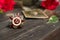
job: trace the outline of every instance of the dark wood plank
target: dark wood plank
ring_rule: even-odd
[[[58,35],[59,31],[58,34],[57,32],[56,29],[57,31],[60,27],[60,22],[53,24],[49,24],[45,23],[48,21],[44,19],[25,19],[25,22],[22,28],[20,29],[11,29],[6,26],[9,24],[9,20],[7,20],[0,22],[0,40],[42,40],[46,38],[44,37],[49,37],[45,35],[51,35],[48,33],[54,33],[52,32],[56,31],[55,34],[56,32]],[[18,10],[17,12],[17,9],[11,12],[17,13],[21,11]]]
[[[52,33],[48,36],[43,39],[44,40],[60,40],[60,28],[58,29]]]

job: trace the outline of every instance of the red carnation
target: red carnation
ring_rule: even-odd
[[[45,0],[47,1],[42,1],[41,6],[42,6],[47,9],[49,10],[53,10],[56,9],[56,8],[59,4],[60,3],[56,0]]]
[[[15,4],[14,0],[0,0],[0,10],[4,11],[5,12],[11,10],[13,10]]]

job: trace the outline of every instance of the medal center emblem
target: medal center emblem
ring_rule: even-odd
[[[12,21],[13,25],[18,26],[21,24],[21,18],[19,17],[14,17]]]
[[[20,23],[20,20],[16,18],[14,21],[16,25],[17,24]]]

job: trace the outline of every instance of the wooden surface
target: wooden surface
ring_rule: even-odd
[[[48,36],[51,35],[52,33],[54,33],[54,32],[57,33],[56,35],[60,33],[59,31],[56,31],[57,30],[60,28],[60,22],[54,24],[48,24],[46,23],[47,22],[47,19],[25,19],[25,22],[21,29],[11,29],[6,26],[9,24],[9,20],[4,20],[4,21],[0,22],[0,40],[45,40],[45,39],[48,40]],[[16,9],[14,11],[11,12],[17,13],[21,11]],[[53,39],[54,40],[53,38],[49,38],[49,39]],[[59,39],[55,39],[55,40],[59,40]],[[3,20],[4,18],[1,19]],[[57,36],[55,38],[57,38]],[[52,34],[55,35],[55,34]],[[56,32],[55,31],[56,31]],[[59,37],[60,38],[60,37]]]
[[[60,40],[60,28],[58,29],[45,38],[43,39],[46,40]]]

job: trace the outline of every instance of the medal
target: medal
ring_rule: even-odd
[[[12,21],[12,24],[16,26],[19,26],[21,23],[21,18],[17,17],[14,17]]]
[[[14,15],[12,16],[14,17],[10,17],[11,21],[11,26],[9,27],[16,28],[22,27],[20,26],[24,23],[23,19],[24,18],[20,16],[19,13]]]

